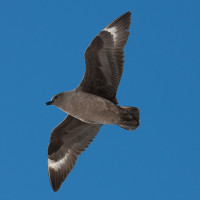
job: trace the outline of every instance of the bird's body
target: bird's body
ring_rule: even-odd
[[[102,124],[115,124],[119,123],[120,119],[120,109],[117,105],[110,101],[106,99],[99,96],[88,93],[78,90],[79,91],[75,90],[71,91],[62,93],[64,95],[63,98],[65,103],[59,105],[58,107],[65,112],[78,119],[82,121],[87,123]]]
[[[54,191],[57,191],[75,164],[79,154],[87,147],[97,134],[103,124],[114,124],[128,130],[135,130],[139,125],[140,118],[139,109],[135,107],[122,106],[118,106],[116,95],[123,71],[124,63],[124,47],[127,41],[129,34],[128,29],[129,29],[131,13],[127,12],[115,20],[100,32],[92,41],[85,53],[86,68],[84,77],[79,86],[75,90],[58,94],[53,97],[51,101],[46,103],[46,105],[55,105],[68,114],[68,115],[52,132],[48,149],[48,172],[51,185]]]

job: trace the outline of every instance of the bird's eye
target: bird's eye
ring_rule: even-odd
[[[54,99],[57,99],[58,97],[59,96],[55,96]]]

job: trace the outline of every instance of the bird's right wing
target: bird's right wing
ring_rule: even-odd
[[[52,187],[54,191],[57,191],[75,164],[78,156],[92,141],[99,131],[102,125],[96,124],[89,124],[81,121],[69,115],[68,115],[63,122],[56,127],[52,132],[48,149],[48,170],[50,182]]]

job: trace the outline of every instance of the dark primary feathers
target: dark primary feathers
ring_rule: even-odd
[[[128,12],[123,15],[115,20],[99,33],[93,40],[87,49],[85,53],[86,71],[83,80],[78,88],[85,92],[91,93],[105,98],[117,104],[116,95],[117,89],[122,75],[124,63],[124,47],[127,41],[129,34],[128,29],[129,29],[131,13]]]
[[[69,115],[68,115],[62,123],[53,130],[51,135],[50,142],[48,150],[48,170],[50,182],[52,187],[54,191],[57,191],[66,177],[74,166],[76,162],[78,156],[92,141],[100,129],[101,125],[92,124],[88,124],[81,121]]]
[[[131,12],[128,12],[115,20],[95,37],[86,51],[85,54],[86,69],[84,77],[77,89],[103,97],[117,104],[116,95],[117,90],[122,74],[124,61],[123,56],[124,50],[123,50],[128,38],[129,32],[126,31],[129,29]],[[52,132],[48,149],[48,172],[51,185],[54,191],[57,191],[75,164],[78,156],[90,143],[96,135],[100,129],[102,125],[88,124],[68,115],[63,122],[52,131]]]

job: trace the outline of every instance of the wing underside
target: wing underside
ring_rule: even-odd
[[[124,47],[127,41],[129,34],[128,29],[129,29],[131,13],[128,12],[123,15],[115,20],[100,32],[93,40],[85,52],[85,56],[86,68],[84,77],[82,81],[77,89],[81,89],[82,91],[94,94],[105,98],[117,104],[116,95],[117,89],[119,85],[123,70],[124,64]]]
[[[85,150],[94,138],[100,129],[101,125],[92,124],[88,124],[81,121],[73,117],[68,115],[64,121],[58,126],[52,132],[48,149],[48,170],[50,182],[52,187],[54,191],[57,191],[60,187],[62,183],[73,168],[80,153]]]

